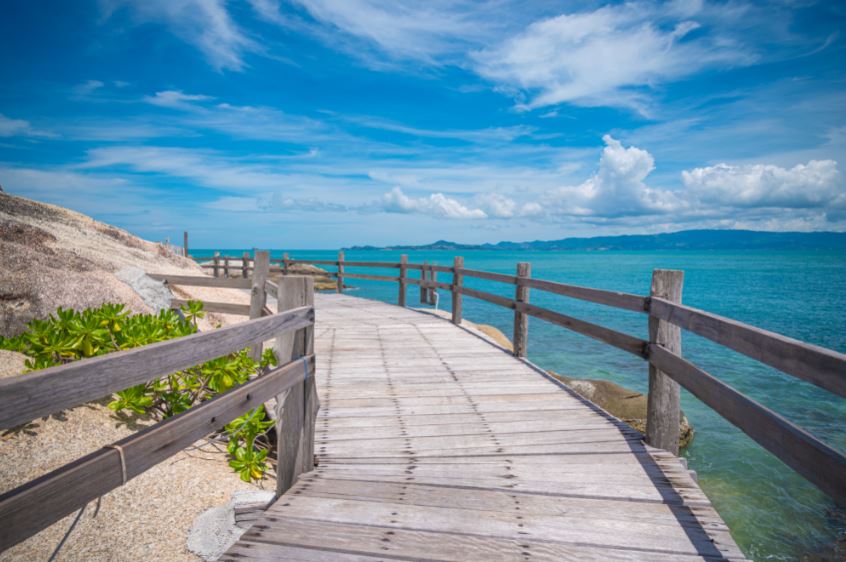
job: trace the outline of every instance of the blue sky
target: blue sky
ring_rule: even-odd
[[[765,3],[695,1],[610,3],[494,0],[487,2],[378,0],[84,0],[5,2],[0,27],[0,184],[8,192],[67,206],[156,241],[190,231],[194,247],[243,247],[330,248],[354,244],[426,243],[441,238],[473,242],[665,231],[699,227],[780,230],[846,230],[846,5],[839,2],[788,1]]]

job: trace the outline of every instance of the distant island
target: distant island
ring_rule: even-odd
[[[599,251],[622,250],[672,250],[676,249],[697,250],[846,250],[846,232],[778,232],[739,230],[686,230],[672,233],[608,236],[581,238],[572,237],[558,240],[518,242],[503,241],[495,244],[465,244],[442,240],[426,245],[399,245],[380,247],[368,245],[345,248],[351,250],[498,250],[502,251],[525,250],[578,250]]]

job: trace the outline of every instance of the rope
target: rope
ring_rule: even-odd
[[[123,446],[116,444],[113,445],[106,445],[105,448],[111,448],[117,450],[119,454],[121,464],[122,474],[122,485],[125,485],[127,482],[127,470]]]

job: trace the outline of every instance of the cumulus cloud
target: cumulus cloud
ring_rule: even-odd
[[[804,208],[825,206],[844,196],[844,192],[836,162],[832,160],[812,160],[805,164],[800,164],[788,169],[779,166],[762,164],[738,165],[721,164],[682,171],[682,181],[691,196],[698,198],[702,203],[738,207],[763,207]]]
[[[567,102],[585,105],[621,105],[642,108],[642,95],[639,88],[689,75],[715,63],[740,64],[750,59],[736,46],[731,49],[705,39],[687,37],[701,25],[691,20],[661,21],[650,5],[637,3],[603,7],[591,12],[563,14],[534,22],[524,30],[497,46],[481,50],[475,54],[476,70],[483,76],[501,84],[505,88],[529,93],[531,97],[523,107],[534,108]]]
[[[559,187],[543,198],[551,212],[574,215],[612,217],[661,213],[672,211],[684,206],[682,202],[674,192],[649,187],[645,181],[647,177],[655,168],[654,159],[648,151],[633,146],[625,148],[621,142],[606,134],[603,139],[606,145],[600,157],[598,171],[580,185]]]
[[[180,90],[166,90],[157,92],[152,96],[144,96],[143,101],[152,105],[169,108],[185,110],[195,109],[196,107],[192,102],[207,101],[214,99],[210,96],[194,94],[186,94]]]
[[[416,213],[429,215],[437,217],[456,219],[482,219],[488,216],[481,208],[469,208],[457,200],[446,196],[441,193],[434,193],[426,197],[415,198],[407,196],[399,187],[395,187],[389,192],[384,194],[382,198],[382,207],[386,212],[403,213]]]
[[[101,5],[106,16],[110,17],[115,12],[125,8],[138,23],[147,23],[152,22],[167,26],[172,33],[201,51],[208,61],[215,69],[239,71],[245,67],[244,57],[248,52],[262,52],[261,46],[244,32],[231,17],[227,9],[225,0],[147,0],[140,2],[129,0],[101,0]]]

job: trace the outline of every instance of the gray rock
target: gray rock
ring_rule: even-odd
[[[126,267],[116,272],[115,275],[118,279],[129,285],[150,308],[157,312],[163,309],[169,309],[171,305],[172,294],[164,283],[151,278],[141,269],[137,267]]]
[[[235,543],[246,530],[237,526],[234,517],[234,509],[230,504],[225,506],[212,508],[202,513],[195,519],[189,532],[187,546],[189,550],[204,560],[209,561],[217,560],[231,545]]]

